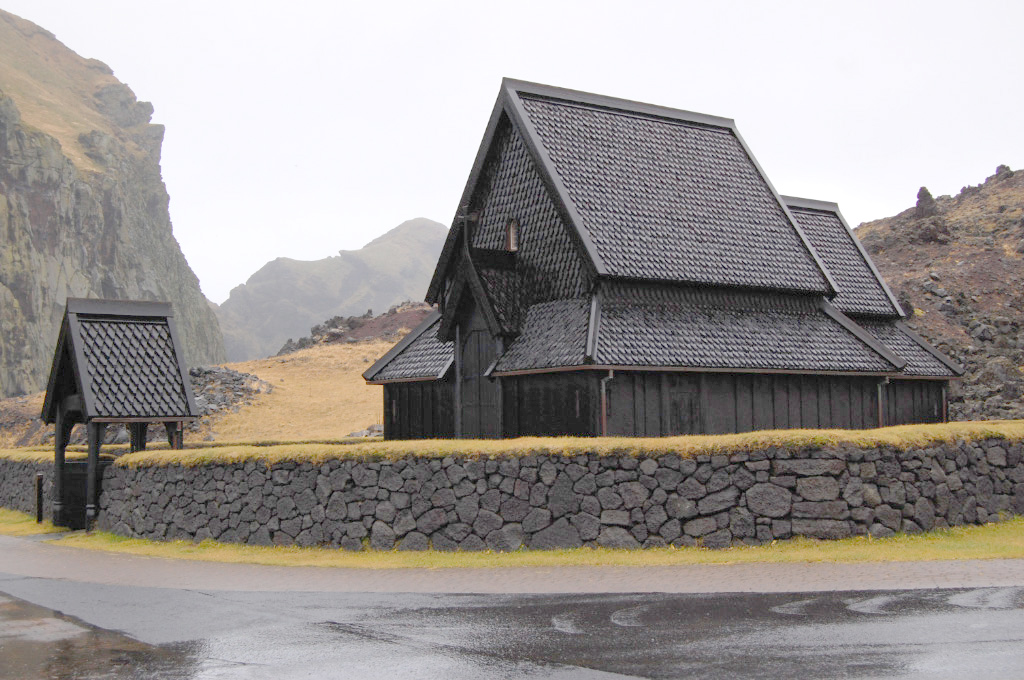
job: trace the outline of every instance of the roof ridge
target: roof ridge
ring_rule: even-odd
[[[535,98],[543,98],[588,105],[608,110],[612,110],[671,120],[699,122],[709,126],[734,128],[736,123],[733,119],[643,102],[554,86],[509,78],[502,78],[502,88],[517,93],[527,93]]]
[[[697,127],[719,131],[723,134],[731,134],[735,128],[734,120],[724,118],[718,119],[710,115],[687,112],[691,117],[665,115],[660,113],[629,109],[592,103],[584,101],[520,92],[520,97],[524,99],[553,102],[561,105],[583,109],[599,109],[612,115],[659,121],[671,124]]]

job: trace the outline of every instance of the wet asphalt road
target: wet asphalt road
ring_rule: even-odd
[[[829,593],[693,594],[454,595],[215,591],[115,586],[0,574],[0,590],[12,596],[0,599],[0,678],[27,680],[38,678],[454,678],[567,679],[584,678],[1024,678],[1024,587]]]

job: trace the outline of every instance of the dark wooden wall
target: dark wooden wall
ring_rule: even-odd
[[[496,380],[482,376],[498,355],[496,342],[490,332],[477,304],[470,300],[459,313],[460,345],[457,359],[460,363],[458,373],[461,377],[461,435],[466,438],[495,438],[500,436],[500,421],[499,386]]]
[[[601,375],[593,371],[544,374],[501,378],[504,437],[525,436],[595,436],[600,434],[598,381]]]
[[[943,381],[925,380],[893,380],[885,386],[883,398],[886,425],[944,422],[944,406]]]
[[[454,395],[453,382],[449,379],[438,381],[425,381],[385,384],[383,388],[384,400],[384,439],[452,438],[454,434]]]
[[[608,383],[609,403],[608,424],[609,434],[628,436],[656,436],[705,433],[714,434],[769,429],[812,428],[869,428],[878,426],[877,378],[759,374],[624,372],[616,372],[615,378]]]
[[[618,372],[607,384],[609,436],[660,436],[684,434],[718,434],[767,429],[818,428],[860,429],[878,427],[878,377],[703,373]],[[501,436],[600,436],[600,380],[608,374],[601,371],[580,371],[475,380],[496,393],[493,403],[501,405]],[[452,380],[385,384],[385,439],[454,437],[454,392]],[[895,380],[883,387],[884,425],[937,422],[943,419],[943,381]],[[467,430],[464,419],[463,437],[498,436],[496,415],[488,429]],[[463,379],[463,389],[473,381]],[[485,427],[478,420],[474,427]]]
[[[671,434],[689,434],[704,432],[701,403],[702,378],[697,374],[642,372],[616,372],[615,377],[607,383],[608,407],[608,434],[627,436],[661,436]]]

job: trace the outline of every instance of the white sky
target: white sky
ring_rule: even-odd
[[[155,105],[154,121],[167,126],[162,162],[175,234],[206,295],[217,302],[275,256],[314,260],[361,246],[408,218],[423,216],[448,224],[452,219],[503,75],[732,118],[779,193],[836,201],[852,224],[893,214],[912,205],[921,184],[938,196],[984,180],[1001,163],[1024,168],[1020,40],[1024,3],[1006,2],[641,2],[396,2],[52,0],[0,0],[0,7],[39,24],[76,52],[103,61],[142,99]]]

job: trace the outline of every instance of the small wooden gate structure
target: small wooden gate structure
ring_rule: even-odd
[[[170,304],[161,302],[123,301],[69,298],[56,346],[41,417],[46,424],[55,424],[55,447],[53,520],[55,524],[75,528],[89,528],[97,513],[100,473],[100,450],[106,426],[124,423],[129,429],[131,451],[145,450],[148,425],[158,423],[164,425],[171,448],[182,449],[184,423],[196,419],[197,412]],[[86,425],[88,448],[83,495],[81,474],[75,474],[65,463],[65,452],[75,423]],[[74,505],[84,496],[84,514]]]

